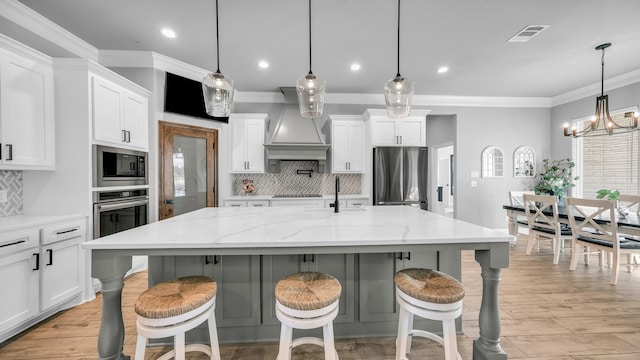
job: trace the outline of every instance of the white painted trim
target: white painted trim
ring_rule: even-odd
[[[5,34],[0,34],[0,48],[5,49],[13,53],[40,63],[51,65],[52,63],[52,58],[47,55],[42,53],[19,42],[11,38],[4,35]]]
[[[98,49],[31,9],[16,0],[0,0],[0,15],[11,21],[12,21],[39,36],[55,44],[80,57],[98,61]]]
[[[601,81],[587,86],[558,95],[553,97],[551,103],[551,107],[557,106],[581,99],[592,96],[596,96],[600,94],[601,88]],[[635,83],[640,82],[640,69],[634,71],[611,78],[605,80],[605,92]]]

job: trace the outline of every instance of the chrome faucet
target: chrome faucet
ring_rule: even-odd
[[[340,191],[340,181],[339,176],[336,176],[335,185],[335,199],[334,203],[332,203],[331,202],[330,207],[333,207],[335,213],[339,213],[339,203],[338,194]]]

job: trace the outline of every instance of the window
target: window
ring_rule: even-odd
[[[502,150],[494,146],[489,146],[483,150],[482,155],[482,177],[502,177],[504,168],[504,158]]]
[[[533,177],[535,174],[535,154],[534,150],[530,147],[526,146],[521,146],[515,150],[514,155],[514,177]]]
[[[595,198],[597,190],[604,189],[618,190],[623,194],[638,194],[638,134],[638,130],[624,133],[615,133],[611,135],[595,136],[590,137],[586,136],[572,139],[572,156],[575,163],[574,176],[580,176],[572,193],[573,197]],[[618,110],[611,114],[612,118],[621,125],[628,125],[632,120],[633,112],[637,111],[637,107]],[[583,118],[575,121],[579,129],[589,122],[591,118]]]

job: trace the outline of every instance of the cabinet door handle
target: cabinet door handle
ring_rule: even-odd
[[[126,142],[126,130],[122,129],[124,130],[121,130],[122,134],[122,142]]]
[[[399,136],[400,142],[401,145],[403,143],[402,136]]]
[[[130,131],[127,131],[127,142],[130,143],[131,141]]]
[[[13,160],[13,154],[12,156],[13,150],[13,145],[11,144],[7,144],[8,150],[9,154],[6,160]]]
[[[247,161],[247,168],[249,171],[250,167],[250,161]]]
[[[411,260],[411,252],[407,252],[407,256],[403,259],[410,260]]]
[[[218,264],[219,260],[218,262],[217,255],[213,255],[213,265]],[[207,265],[211,263],[210,258],[210,256],[205,256],[205,264],[207,264]]]
[[[36,265],[35,263],[35,268],[31,269],[34,271],[35,271],[39,270],[39,266],[40,254],[38,253],[33,253],[33,256],[35,256],[36,260],[35,259]]]
[[[45,264],[48,266],[49,266],[53,264],[53,250],[51,249],[47,249],[46,251],[48,254],[49,261]]]
[[[315,254],[311,254],[311,262],[314,263],[315,263]]]
[[[397,257],[398,260],[403,260],[403,252],[398,252],[400,253],[396,253],[398,254]]]

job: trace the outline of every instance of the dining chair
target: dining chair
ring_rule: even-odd
[[[519,238],[528,239],[528,222],[527,217],[523,215],[515,216],[515,232],[516,242]],[[524,202],[523,197],[524,194],[535,194],[535,191],[509,191],[509,201],[511,206],[524,206]]]
[[[621,194],[617,205],[619,209],[626,211],[635,210],[635,216],[640,218],[640,195],[631,195]],[[631,269],[631,264],[637,265],[640,264],[640,254],[628,254],[628,266],[629,272]],[[637,236],[625,235],[628,240],[640,241],[640,240]]]
[[[553,258],[553,264],[558,264],[561,251],[564,246],[563,242],[568,239],[571,239],[571,229],[562,227],[558,217],[557,198],[553,195],[546,195],[524,194],[523,196],[525,211],[528,221],[528,231],[529,231],[526,255],[530,255],[534,244],[538,243],[542,240],[550,240],[552,244]]]
[[[640,241],[626,239],[623,235],[619,236],[616,224],[608,220],[616,219],[615,202],[608,200],[597,200],[589,199],[567,198],[567,212],[573,235],[570,270],[575,271],[579,256],[593,253],[590,248],[595,249],[595,252],[601,254],[602,263],[602,252],[611,253],[611,271],[610,284],[616,285],[618,280],[619,267],[621,255],[628,255],[640,253]],[[629,272],[631,269],[629,263],[628,265]]]

